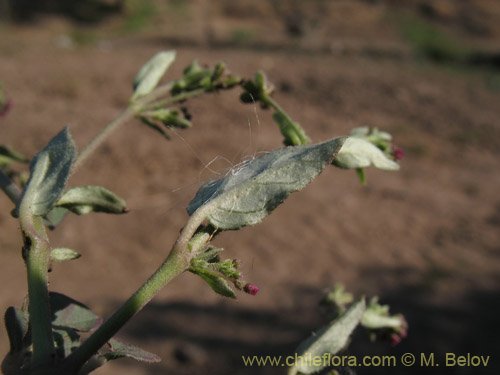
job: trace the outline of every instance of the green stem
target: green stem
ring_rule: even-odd
[[[193,236],[196,231],[206,218],[205,210],[201,208],[191,216],[190,220],[186,224],[173,247],[169,255],[163,263],[145,283],[104,323],[74,352],[65,360],[63,366],[70,371],[77,371],[131,319],[136,314],[172,279],[185,271],[189,268],[192,255],[189,250],[188,245],[189,241]]]
[[[167,95],[169,95],[175,82],[176,81],[172,81],[168,83],[158,87],[155,90],[143,97],[140,97],[131,102],[131,105],[143,106],[144,105],[155,101],[158,100]]]
[[[290,122],[293,123],[292,119],[289,116],[285,111],[273,98],[268,95],[262,95],[261,100],[270,106],[276,111],[278,112]]]
[[[48,271],[50,263],[50,247],[42,218],[37,216],[31,216],[26,207],[21,204],[20,211],[20,222],[22,230],[24,243],[23,250],[23,256],[27,265],[28,283],[29,309],[30,323],[33,345],[33,357],[32,364],[33,368],[50,365],[53,361],[55,352],[54,345],[51,322],[51,317],[48,286]]]
[[[16,206],[21,196],[21,192],[17,185],[15,185],[13,181],[2,171],[0,169],[0,187],[11,201],[12,201]]]
[[[121,114],[121,115],[111,122],[98,134],[84,147],[80,153],[75,161],[73,166],[72,173],[76,172],[83,163],[95,150],[110,134],[123,124],[134,117],[135,113],[130,107]]]
[[[184,92],[165,99],[150,103],[151,104],[146,104],[142,107],[144,111],[154,110],[179,102],[198,96],[206,92],[206,88],[200,88],[193,90]]]

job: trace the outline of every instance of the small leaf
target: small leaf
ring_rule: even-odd
[[[170,140],[170,136],[166,133],[164,129],[146,117],[142,116],[141,115],[140,119],[144,125],[145,125],[157,132],[161,134],[165,139]]]
[[[161,358],[154,354],[132,345],[124,343],[116,339],[112,339],[108,342],[112,349],[110,351],[100,356],[108,360],[112,360],[126,357],[134,359],[138,361],[150,363],[160,362]]]
[[[236,299],[236,296],[234,292],[231,288],[226,280],[215,272],[203,267],[196,267],[190,266],[189,271],[199,276],[217,293],[223,296]]]
[[[126,202],[109,190],[99,186],[81,186],[70,189],[66,192],[57,203],[57,206],[65,208],[76,214],[80,215],[87,214],[91,212],[102,212],[116,214],[120,214],[126,212]]]
[[[9,163],[16,162],[27,163],[29,160],[23,155],[15,151],[10,148],[3,145],[0,145],[0,165],[11,164]]]
[[[307,145],[310,141],[302,127],[297,122],[293,122],[288,118],[278,111],[273,114],[273,118],[280,128],[281,133],[285,138],[284,145]]]
[[[231,259],[227,259],[221,262],[212,263],[211,266],[212,267],[219,272],[224,275],[232,279],[237,279],[241,276],[241,271],[238,270],[236,265],[234,261]]]
[[[10,346],[10,354],[14,354],[21,351],[23,348],[23,342],[26,335],[28,331],[28,318],[26,313],[14,307],[9,307],[5,313],[5,324],[9,340]]]
[[[326,366],[322,360],[320,365],[315,365],[313,359],[322,356],[326,353],[336,354],[345,347],[351,334],[358,325],[362,317],[365,310],[365,301],[361,299],[350,306],[342,315],[327,326],[320,329],[317,333],[301,343],[296,351],[298,357],[302,356],[301,360],[297,361],[294,366],[290,368],[289,375],[293,375],[299,373],[306,374],[310,374],[318,372]]]
[[[24,205],[29,210],[30,214],[38,216],[44,216],[51,210],[59,199],[65,187],[70,174],[71,165],[76,155],[76,148],[73,140],[70,134],[68,127],[65,127],[58,135],[54,137],[44,149],[36,155],[31,164],[31,176],[24,190],[19,209]]]
[[[183,129],[191,127],[191,123],[187,120],[179,116],[179,111],[170,109],[163,108],[153,111],[147,115],[153,119],[158,120],[168,127],[172,127],[183,128]]]
[[[67,248],[53,248],[50,253],[51,260],[54,261],[60,262],[77,259],[81,257],[81,254],[71,249]]]
[[[354,296],[350,293],[345,291],[344,286],[338,282],[327,294],[322,301],[323,304],[330,305],[340,312],[343,313],[346,309],[347,305],[353,302]]]
[[[201,187],[195,197],[189,204],[187,210],[190,215],[203,206],[209,205],[207,209],[207,218],[211,225],[222,230],[238,229],[245,226],[257,224],[267,216],[293,192],[301,190],[310,182],[330,163],[344,142],[345,137],[339,137],[320,144],[308,146],[291,146],[273,151],[253,160],[225,178],[207,183]]]
[[[66,327],[59,327],[54,329],[53,330],[53,334],[55,345],[56,352],[59,358],[65,358],[80,346],[80,335],[73,329]]]
[[[163,51],[158,53],[145,63],[134,78],[134,93],[132,97],[132,100],[148,94],[153,91],[167,70],[174,61],[176,56],[175,51],[171,50],[167,51]]]
[[[220,252],[224,250],[222,248],[218,248],[211,245],[208,245],[205,250],[196,255],[196,257],[192,260],[210,263],[218,262]]]
[[[50,292],[50,300],[51,310],[53,315],[52,320],[52,326],[71,328],[78,331],[88,331],[94,328],[101,323],[102,319],[91,311],[87,306],[60,293]]]
[[[366,140],[355,137],[350,137],[345,142],[341,149],[333,161],[333,165],[346,169],[352,169],[365,168],[371,166],[385,170],[399,170],[399,164],[388,158],[378,147]]]
[[[55,229],[55,228],[64,218],[69,211],[63,207],[59,207],[55,206],[47,215],[44,216],[44,220],[47,225],[48,225],[49,229]]]

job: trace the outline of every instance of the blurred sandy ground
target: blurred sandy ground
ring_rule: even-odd
[[[234,72],[248,77],[262,68],[277,88],[275,98],[305,127],[314,142],[348,133],[353,126],[370,125],[391,132],[406,154],[399,173],[368,170],[368,187],[361,187],[354,173],[329,168],[310,187],[293,196],[261,225],[221,235],[215,242],[226,249],[226,256],[241,258],[246,278],[262,288],[256,298],[242,294],[237,302],[219,298],[200,280],[190,274],[179,277],[128,325],[120,337],[161,355],[163,363],[149,366],[125,360],[99,370],[97,374],[233,374],[283,374],[283,368],[244,368],[240,355],[291,354],[299,341],[328,320],[316,306],[325,289],[340,281],[356,294],[377,295],[410,322],[409,338],[397,347],[370,344],[362,331],[356,336],[351,350],[356,355],[446,352],[485,354],[498,353],[499,234],[500,202],[498,198],[499,83],[497,59],[500,21],[497,2],[483,1],[413,1],[404,3],[385,1],[319,1],[301,2],[245,1],[237,2],[175,1],[125,2],[123,11],[92,25],[50,12],[37,13],[26,23],[0,25],[0,78],[14,100],[13,110],[1,122],[1,141],[32,157],[67,123],[80,149],[126,106],[131,90],[131,80],[142,63],[158,50],[176,48],[179,57],[166,79],[176,78],[194,58],[211,65],[223,59]],[[79,261],[53,267],[51,289],[73,296],[106,317],[155,270],[166,254],[187,217],[184,208],[202,182],[218,177],[205,167],[217,158],[210,168],[224,174],[232,165],[282,145],[280,135],[267,110],[239,104],[237,92],[226,92],[188,102],[195,126],[166,141],[137,123],[129,123],[104,145],[71,182],[71,186],[99,183],[128,200],[131,212],[126,215],[70,217],[51,235],[53,245],[73,248],[84,254]],[[2,249],[0,307],[20,305],[26,287],[17,224],[8,214],[13,205],[1,196],[0,243]],[[423,369],[430,374],[494,374],[500,367],[496,357],[486,369]],[[370,369],[358,373],[401,373],[401,368]],[[0,349],[7,352],[7,338],[2,334]],[[409,374],[422,372],[418,367],[403,370]]]

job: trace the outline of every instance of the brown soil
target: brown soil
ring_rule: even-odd
[[[387,373],[498,374],[500,265],[499,231],[500,211],[498,160],[500,153],[499,93],[484,70],[463,70],[415,61],[410,48],[386,22],[393,2],[336,2],[335,19],[313,26],[332,9],[308,9],[299,39],[283,28],[285,10],[270,9],[267,2],[242,2],[241,9],[228,2],[210,10],[213,19],[186,31],[149,28],[137,35],[107,35],[112,26],[102,25],[96,39],[84,44],[66,43],[76,27],[59,19],[46,19],[32,26],[3,26],[0,30],[0,78],[14,100],[12,112],[1,120],[1,141],[32,157],[67,123],[80,149],[127,105],[132,78],[140,65],[158,50],[175,47],[179,56],[168,77],[173,79],[194,59],[211,64],[223,59],[233,71],[247,77],[262,68],[277,87],[275,97],[315,142],[348,133],[352,127],[368,124],[392,132],[405,153],[400,173],[367,170],[368,186],[361,186],[354,173],[331,168],[303,191],[293,195],[261,225],[220,235],[215,242],[226,249],[225,256],[241,258],[246,278],[262,288],[256,297],[241,294],[236,302],[215,295],[203,281],[190,274],[180,276],[125,328],[120,337],[162,356],[163,362],[152,366],[123,359],[101,369],[95,374],[284,374],[285,368],[244,368],[241,355],[289,355],[301,340],[327,321],[317,305],[325,289],[339,282],[358,295],[376,295],[394,311],[404,313],[410,325],[409,337],[393,349],[386,343],[372,345],[361,331],[349,350],[356,355],[376,354],[431,353],[444,360],[444,353],[492,355],[488,368],[410,368],[356,369],[359,374]],[[268,111],[239,103],[237,92],[225,92],[189,102],[194,128],[176,134],[169,143],[138,123],[130,123],[114,135],[73,179],[70,185],[95,184],[109,188],[127,200],[131,212],[122,216],[94,215],[68,218],[50,235],[53,245],[73,248],[84,254],[80,260],[53,267],[50,288],[78,299],[106,317],[151,274],[164,257],[186,219],[185,207],[202,183],[242,161],[281,145],[281,137]],[[3,256],[0,266],[0,311],[21,303],[26,289],[17,222],[8,215],[13,205],[1,195],[0,242]],[[485,18],[489,33],[471,34],[455,14],[445,7],[456,3],[441,1],[438,11],[448,16],[436,19],[469,42],[488,47],[499,41],[498,23]],[[204,12],[192,2],[188,18],[193,26]],[[245,29],[254,30],[250,41],[237,40]],[[479,9],[489,2],[455,2]],[[0,353],[8,351],[6,335],[1,334]],[[414,4],[400,11],[422,10]],[[355,24],[345,22],[353,14]]]

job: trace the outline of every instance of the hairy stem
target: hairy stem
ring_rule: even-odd
[[[196,231],[206,218],[205,210],[202,208],[191,216],[182,231],[165,261],[143,285],[104,323],[74,352],[65,360],[63,366],[71,371],[76,371],[82,366],[104,345],[136,314],[167,284],[175,277],[187,270],[189,267],[192,256],[188,248],[189,241],[193,236]]]
[[[17,185],[2,171],[0,169],[0,187],[11,201],[12,201],[16,206],[21,196],[21,192]]]
[[[121,115],[111,122],[84,147],[78,156],[74,163],[72,173],[76,172],[83,163],[95,150],[109,135],[119,127],[134,117],[135,113],[130,107],[121,114]]]
[[[23,257],[27,265],[29,308],[30,323],[33,345],[33,357],[32,364],[33,368],[50,365],[53,361],[55,352],[54,345],[51,322],[51,316],[48,286],[48,271],[50,260],[50,247],[42,218],[37,216],[33,216],[28,212],[26,206],[21,205],[20,210],[20,222],[23,235]]]
[[[283,117],[287,118],[288,121],[293,122],[292,120],[282,107],[271,97],[269,95],[265,95],[260,99],[263,101],[268,105],[272,107],[275,111],[279,112]]]
[[[147,104],[143,106],[143,109],[148,111],[158,109],[169,105],[175,103],[183,101],[200,95],[207,92],[206,88],[201,88],[193,90],[184,92],[168,98]]]

